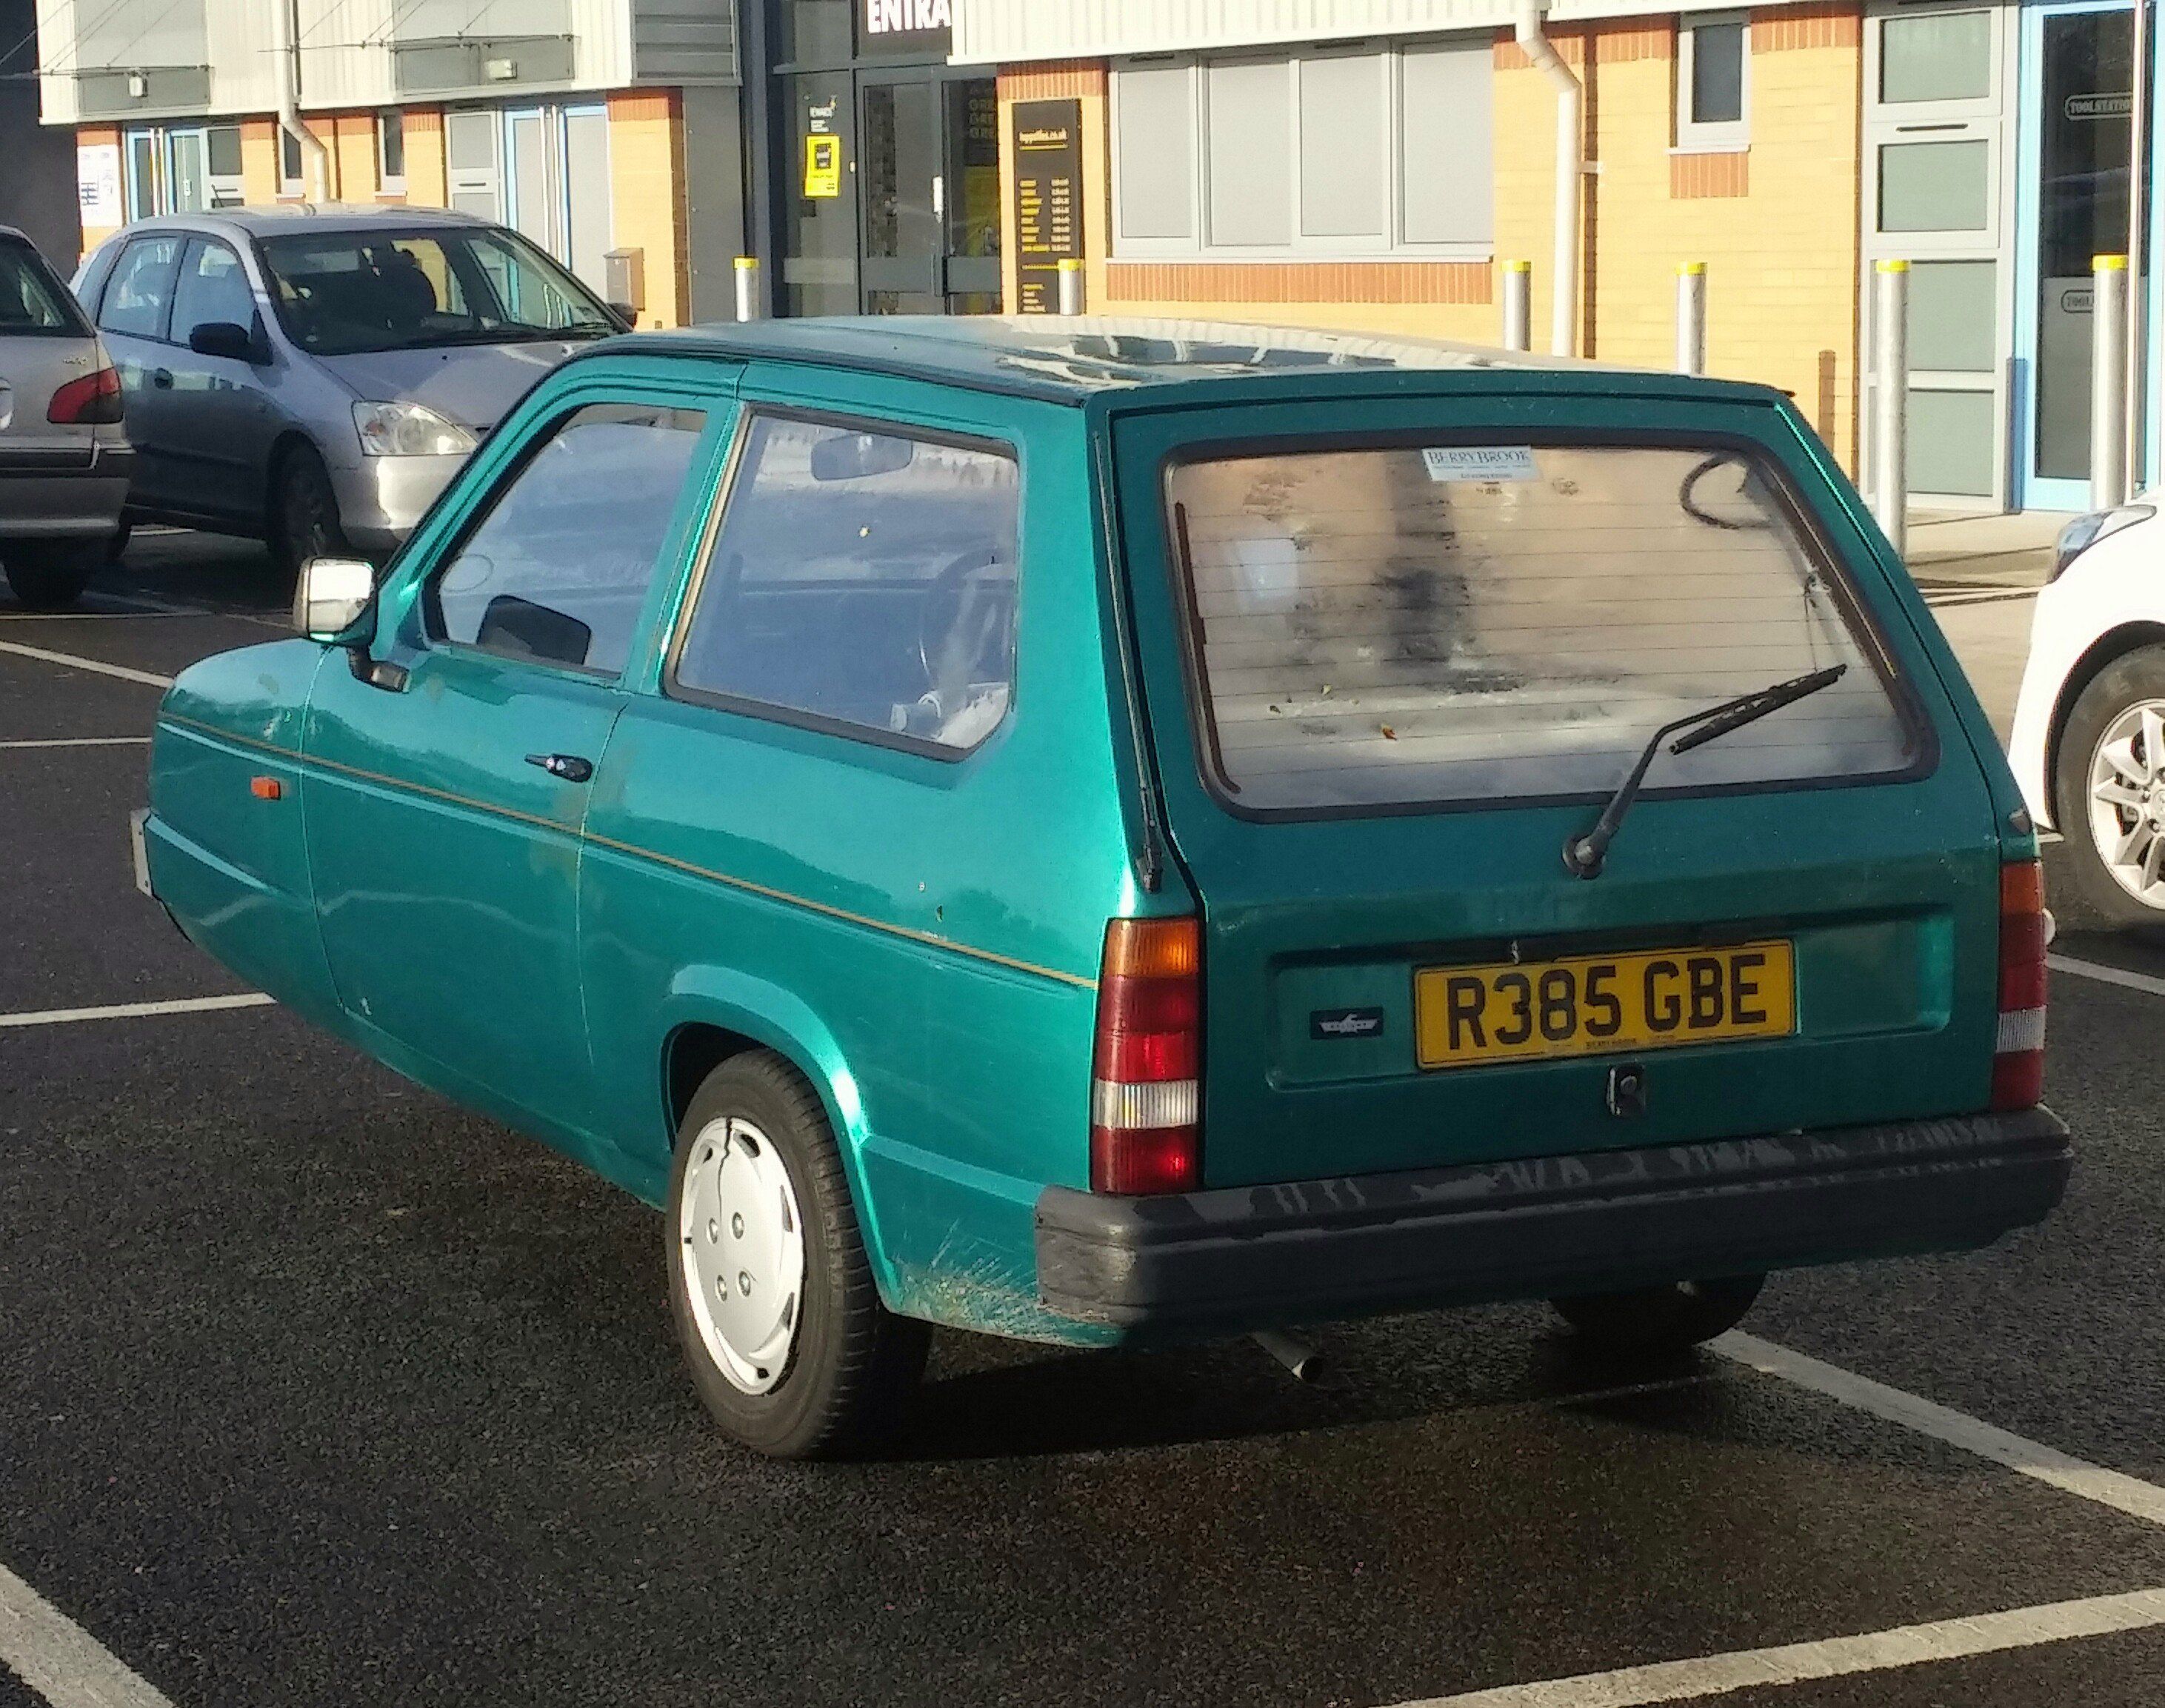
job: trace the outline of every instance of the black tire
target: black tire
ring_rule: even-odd
[[[728,1435],[764,1454],[787,1458],[840,1458],[877,1447],[891,1433],[923,1371],[930,1337],[926,1325],[891,1314],[877,1297],[843,1167],[819,1098],[801,1074],[777,1055],[758,1050],[733,1057],[710,1073],[691,1100],[680,1128],[663,1225],[672,1315],[695,1387],[711,1415]],[[765,1136],[785,1168],[801,1212],[804,1268],[801,1310],[779,1380],[765,1392],[751,1393],[731,1380],[710,1350],[689,1305],[683,1209],[692,1163],[713,1123],[733,1117],[746,1121]]]
[[[1764,1274],[1683,1282],[1621,1292],[1555,1299],[1551,1305],[1579,1336],[1608,1352],[1646,1355],[1678,1352],[1712,1339],[1737,1326],[1758,1297],[1766,1281]]]
[[[55,610],[72,605],[85,590],[90,578],[106,560],[104,541],[39,541],[18,542],[4,548],[6,577],[19,604],[33,610]]]
[[[132,536],[134,524],[124,519],[118,525],[106,547],[105,561],[109,563],[118,563],[121,561]]]
[[[297,576],[302,564],[313,558],[351,556],[352,551],[344,533],[336,495],[323,460],[311,445],[295,445],[282,457],[271,485],[268,536],[275,558],[282,572]]]
[[[2107,729],[2125,712],[2145,700],[2165,703],[2165,646],[2152,646],[2130,651],[2107,666],[2085,688],[2068,714],[2059,735],[2053,782],[2055,809],[2067,857],[2062,863],[2078,907],[2112,926],[2165,925],[2165,905],[2152,906],[2140,899],[2112,875],[2091,823],[2089,792],[2091,764]],[[2151,762],[2165,767],[2165,756]]]

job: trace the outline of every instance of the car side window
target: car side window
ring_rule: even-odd
[[[616,675],[627,663],[639,616],[705,425],[704,412],[641,403],[613,403],[584,406],[563,419],[493,493],[480,520],[428,584],[423,598],[424,620],[432,638],[511,656]]]
[[[185,345],[198,325],[224,322],[249,329],[256,313],[253,291],[240,257],[227,244],[198,237],[190,240],[182,259],[174,291],[171,326],[172,340]]]
[[[799,714],[796,721],[881,733],[949,756],[977,746],[1003,721],[1014,692],[1019,471],[1011,451],[896,429],[753,414],[726,506],[669,679],[672,692]]]
[[[166,313],[172,295],[182,240],[176,235],[141,237],[130,242],[117,264],[102,299],[97,322],[102,329],[118,334],[156,339],[165,337]]]

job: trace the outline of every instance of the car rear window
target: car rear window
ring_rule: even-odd
[[[71,298],[52,277],[39,256],[24,244],[0,240],[0,336],[39,334],[76,336],[87,335],[88,329]]]
[[[1613,788],[1657,727],[1723,701],[1834,665],[1850,667],[1833,686],[1683,755],[1660,755],[1646,778],[1649,792],[1859,778],[1910,770],[1920,746],[1896,700],[1892,669],[1842,578],[1763,468],[1738,450],[1623,445],[1430,445],[1230,455],[1177,463],[1167,475],[1171,519],[1186,587],[1198,711],[1217,783],[1238,809],[1293,813],[1593,793]]]

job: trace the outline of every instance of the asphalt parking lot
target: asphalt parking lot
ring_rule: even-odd
[[[1252,1344],[1093,1355],[942,1336],[909,1435],[883,1462],[811,1468],[763,1462],[717,1439],[678,1367],[651,1213],[540,1147],[446,1104],[249,994],[182,941],[137,887],[129,841],[161,679],[207,653],[283,633],[284,590],[251,547],[150,533],[71,617],[34,617],[0,598],[0,908],[10,952],[0,958],[0,1708],[243,1708],[257,1704],[1138,1704],[1590,1708],[1707,1699],[1760,1708],[2057,1702],[2146,1708],[2165,1699],[2165,1111],[2155,1093],[2165,948],[2072,927],[2056,950],[2048,1098],[2078,1131],[2079,1171],[2061,1214],[1982,1255],[1779,1276],[1740,1337],[1652,1371],[1591,1363],[1534,1307],[1416,1315],[1327,1331],[1335,1386],[1299,1386]]]

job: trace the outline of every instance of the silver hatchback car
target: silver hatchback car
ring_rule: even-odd
[[[117,539],[133,467],[118,376],[73,298],[26,237],[10,227],[0,226],[0,563],[18,601],[36,608],[54,608],[72,603]]]
[[[171,215],[139,222],[106,242],[85,264],[75,282],[119,367],[138,461],[129,516],[262,538],[289,570],[311,556],[387,556],[403,540],[471,451],[515,401],[582,341],[624,330],[625,319],[519,234],[454,212],[319,208]]]

